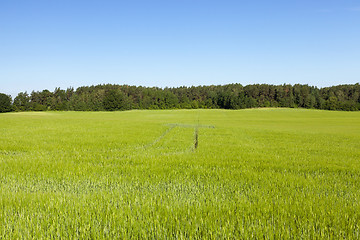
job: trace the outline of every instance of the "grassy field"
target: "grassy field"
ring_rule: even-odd
[[[360,239],[360,112],[344,112],[291,109],[250,109],[237,111],[217,110],[184,110],[105,112],[47,112],[9,113],[0,115],[0,238],[13,239],[21,238],[30,239],[52,238],[73,239],[192,239],[196,238],[209,239],[312,239],[320,238],[341,239]],[[198,149],[194,147],[196,130],[198,133]]]

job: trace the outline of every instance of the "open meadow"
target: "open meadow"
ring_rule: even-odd
[[[51,238],[74,239],[237,239],[312,239],[317,238],[344,239],[360,239],[360,112],[346,112],[294,109],[271,109],[226,110],[155,110],[112,112],[29,112],[0,114],[0,239],[32,239]]]

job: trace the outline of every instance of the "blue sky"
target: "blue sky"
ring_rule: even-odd
[[[18,92],[37,90],[85,86],[106,83],[164,87],[240,83],[244,85],[256,83],[281,84],[286,83],[302,83],[321,87],[342,84],[360,83],[360,1],[336,0],[233,1],[227,0],[218,1],[206,0],[135,0],[127,1],[63,0],[59,1],[41,0],[12,0],[0,2],[0,91],[15,96]]]

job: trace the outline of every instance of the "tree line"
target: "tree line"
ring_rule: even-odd
[[[297,84],[293,85],[288,84],[280,85],[258,84],[244,86],[237,84],[220,85],[165,88],[122,85],[109,84],[92,86],[84,86],[76,89],[72,88],[63,89],[57,88],[52,92],[48,90],[27,92],[21,92],[12,100],[10,96],[4,94],[0,94],[0,112],[17,111],[45,111],[49,110],[68,111],[112,111],[136,109],[189,109],[206,108],[237,109],[267,107],[281,107],[338,110],[355,111],[360,110],[360,85],[358,83],[350,85],[341,85],[322,88],[306,85]]]

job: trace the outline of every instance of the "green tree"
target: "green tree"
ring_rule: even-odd
[[[1,93],[0,94],[0,113],[7,112],[13,111],[12,110],[12,101],[11,97],[5,94]]]
[[[104,102],[103,100],[104,109],[110,111],[122,110],[126,110],[130,109],[129,103],[127,97],[123,92],[116,90],[113,89],[105,93]]]
[[[25,111],[30,110],[30,97],[28,93],[26,92],[21,92],[15,97],[13,105],[16,111]]]

